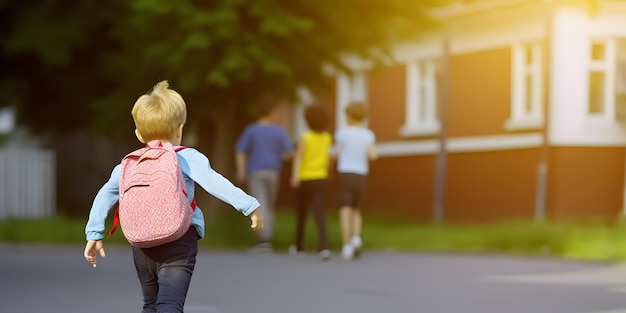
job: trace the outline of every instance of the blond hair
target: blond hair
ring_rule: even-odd
[[[151,92],[138,98],[134,105],[131,113],[137,130],[141,135],[145,142],[156,140],[167,140],[172,139],[175,135],[178,127],[186,122],[186,105],[180,94],[170,88],[167,79],[156,84]]]
[[[345,112],[348,117],[357,122],[361,122],[367,118],[368,116],[368,112],[367,107],[364,103],[354,101],[356,102],[352,102],[345,108]]]

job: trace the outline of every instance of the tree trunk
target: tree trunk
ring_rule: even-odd
[[[213,112],[206,115],[208,120],[198,124],[198,139],[197,146],[208,158],[213,169],[236,184],[237,183],[233,180],[235,171],[234,152],[234,147],[237,136],[234,132],[234,126],[236,123],[237,106],[233,103],[228,103]],[[208,196],[203,193],[197,193],[197,200],[205,215],[208,218],[217,216],[225,205],[223,202],[212,196]]]

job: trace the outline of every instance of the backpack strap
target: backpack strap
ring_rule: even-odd
[[[111,229],[108,234],[107,238],[109,238],[113,235],[117,228],[119,224],[119,204],[118,206],[115,213],[113,223]],[[196,209],[197,205],[195,197],[191,201],[190,205],[193,211]],[[188,148],[188,146],[178,146],[174,147],[174,152],[177,152],[182,150],[186,148]],[[162,144],[159,140],[158,146],[162,146]],[[146,145],[147,149],[148,148],[150,146]],[[187,195],[186,191],[185,190],[185,195]]]
[[[114,219],[111,229],[108,234],[107,238],[109,238],[113,235],[117,228],[119,224],[119,204],[118,207],[115,212]]]

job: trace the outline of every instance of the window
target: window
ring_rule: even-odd
[[[616,91],[615,102],[615,119],[622,121],[626,121],[626,39],[618,39],[617,42],[617,55],[616,59],[615,84]]]
[[[613,94],[609,73],[613,67],[614,60],[611,56],[615,49],[613,40],[598,40],[592,42],[590,46],[590,59],[588,67],[588,80],[587,115],[591,117],[604,118],[613,118],[611,107],[615,106],[609,94]]]
[[[438,97],[437,78],[439,70],[439,66],[435,60],[430,60],[426,61],[415,61],[409,62],[406,66],[406,101],[405,124],[400,130],[400,135],[406,137],[435,135],[440,129],[440,125],[437,108]]]
[[[315,103],[315,98],[312,92],[308,88],[304,87],[299,87],[297,90],[298,100],[297,105],[293,107],[292,112],[292,119],[294,122],[291,135],[294,140],[299,140],[300,135],[307,131],[307,126],[306,122],[304,118],[304,112],[306,107],[310,105]]]
[[[542,64],[542,48],[540,43],[529,43],[527,44],[517,44],[512,46],[511,64],[512,64],[511,114],[510,118],[505,124],[505,128],[509,130],[519,130],[539,128],[543,125],[543,113],[542,74],[541,70]]]
[[[626,120],[626,39],[608,38],[610,39],[593,40],[590,45],[588,73],[587,114],[590,118],[613,120]]]

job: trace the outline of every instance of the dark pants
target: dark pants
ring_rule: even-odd
[[[132,247],[135,266],[143,294],[144,302],[142,313],[163,312],[183,312],[184,304],[194,268],[198,251],[197,243],[200,238],[195,227],[191,226],[188,232],[178,240],[151,248],[144,248]]]
[[[318,231],[318,252],[327,248],[327,244],[326,223],[324,209],[325,203],[326,179],[302,181],[298,189],[297,194],[296,231],[296,245],[297,251],[303,251],[304,236],[306,220],[309,207],[312,208]]]

